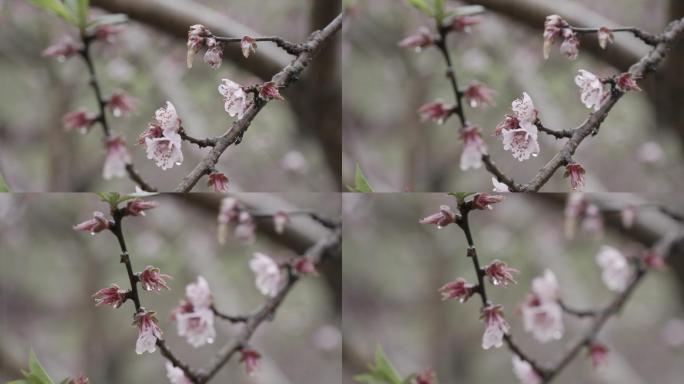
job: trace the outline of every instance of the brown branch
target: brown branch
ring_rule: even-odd
[[[191,136],[186,133],[183,127],[180,127],[178,134],[180,135],[181,139],[188,142],[196,145],[201,148],[208,147],[212,147],[216,145],[217,138],[212,138],[198,139]]]
[[[85,30],[82,30],[80,36],[84,47],[79,52],[87,67],[89,75],[89,83],[93,90],[98,105],[99,113],[97,120],[102,127],[105,139],[111,138],[112,134],[107,118],[106,105],[106,101],[102,94],[101,88],[90,52],[91,43],[95,40],[92,36],[87,35]],[[147,183],[135,169],[133,163],[128,163],[125,168],[130,179],[145,191],[152,192],[156,192],[156,188]]]
[[[254,41],[259,42],[271,42],[276,44],[276,46],[282,49],[289,54],[297,56],[306,48],[303,45],[290,42],[280,37],[273,36],[271,37],[261,37],[253,38]],[[242,38],[234,38],[212,35],[213,38],[220,42],[225,43],[240,43],[242,40]]]
[[[217,374],[224,365],[230,361],[233,356],[246,346],[253,335],[262,323],[274,317],[278,309],[298,280],[298,277],[288,267],[288,278],[286,283],[281,289],[276,296],[267,301],[254,315],[249,316],[242,331],[236,340],[223,346],[219,351],[214,359],[203,369],[198,372],[198,384],[206,383]],[[307,257],[313,260],[320,260],[329,255],[333,249],[339,248],[341,240],[341,228],[337,228],[331,234],[320,240],[309,249],[303,257]]]
[[[193,188],[202,176],[207,174],[214,167],[225,150],[231,145],[239,143],[247,130],[262,108],[266,105],[267,101],[261,101],[257,98],[247,109],[243,117],[232,124],[227,133],[218,138],[215,145],[206,156],[175,188],[173,192],[188,192]],[[333,21],[320,31],[314,31],[304,45],[305,50],[294,60],[272,78],[278,88],[285,88],[297,79],[327,41],[331,39],[341,28],[344,13],[340,13]]]
[[[660,42],[658,37],[639,28],[633,27],[621,27],[619,28],[610,29],[611,32],[629,32],[649,45],[655,46]],[[575,27],[571,26],[570,28],[575,32],[579,34],[591,34],[600,32],[598,28],[585,28]]]
[[[520,192],[539,191],[543,186],[561,166],[568,164],[581,142],[590,135],[596,134],[611,110],[624,93],[614,89],[598,111],[592,113],[584,123],[573,130],[572,136],[560,151],[546,164],[539,170],[534,178],[527,184],[522,186]],[[663,34],[657,36],[658,43],[653,50],[629,68],[633,78],[642,78],[648,74],[654,72],[656,68],[666,57],[670,44],[678,38],[684,30],[684,18],[669,23]]]
[[[121,251],[121,255],[120,262],[125,265],[131,288],[127,297],[131,299],[135,306],[135,313],[141,312],[142,308],[137,286],[139,282],[138,275],[134,273],[129,253],[126,244],[122,224],[125,213],[123,209],[113,208],[111,213],[114,221],[109,230],[114,234],[118,241]],[[163,339],[158,338],[156,344],[160,351],[161,355],[171,362],[174,366],[180,368],[189,379],[195,384],[200,383],[197,374],[190,369],[188,365],[176,357],[168,347]]]

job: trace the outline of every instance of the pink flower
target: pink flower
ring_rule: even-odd
[[[566,202],[566,206],[564,211],[565,223],[565,236],[570,239],[574,237],[578,220],[585,211],[587,204],[582,193],[570,193]]]
[[[80,374],[78,377],[70,379],[67,382],[67,384],[88,384],[90,383],[88,378],[83,374]]]
[[[146,352],[154,353],[156,350],[156,344],[157,340],[162,338],[162,332],[158,325],[158,321],[155,316],[155,312],[149,312],[142,308],[141,311],[135,314],[133,325],[137,325],[139,333],[136,345],[136,353],[139,354]]]
[[[135,99],[122,91],[116,91],[111,94],[106,104],[107,108],[109,108],[115,117],[123,116],[127,115],[134,110],[135,106]]]
[[[497,126],[495,134],[502,137],[503,148],[512,152],[513,157],[521,161],[528,159],[531,156],[537,156],[540,150],[538,140],[538,129],[536,125],[537,113],[531,98],[527,93],[523,93],[522,97],[513,101],[512,106],[513,116],[507,115],[505,120]]]
[[[74,130],[78,130],[82,134],[86,134],[95,122],[97,122],[99,118],[99,115],[95,113],[88,113],[84,108],[80,108],[77,110],[69,113],[63,117],[63,123],[67,131]]]
[[[197,308],[202,309],[211,307],[213,300],[213,296],[207,281],[202,276],[198,276],[197,283],[188,284],[186,287],[186,297],[193,308]]]
[[[85,231],[89,232],[93,235],[104,230],[109,229],[110,225],[109,221],[102,212],[96,211],[93,214],[93,218],[83,222],[74,226],[73,229],[79,231]]]
[[[49,57],[56,57],[58,61],[62,62],[66,60],[66,58],[70,57],[77,53],[82,49],[82,45],[76,43],[71,37],[67,36],[61,39],[57,42],[42,51],[42,56]]]
[[[167,101],[165,106],[158,109],[155,113],[155,122],[151,123],[147,131],[142,134],[146,146],[147,158],[155,161],[156,165],[164,170],[172,168],[175,165],[180,165],[183,160],[183,155],[181,151],[181,138],[178,132],[181,125],[181,121],[177,114],[175,107],[171,102]]]
[[[175,367],[172,363],[168,362],[166,363],[167,377],[171,384],[192,384],[192,381],[188,378],[186,376],[182,369]]]
[[[579,51],[580,42],[576,34],[571,29],[567,28],[563,30],[564,40],[560,48],[560,52],[565,55],[568,59],[573,60],[577,58]]]
[[[613,34],[612,30],[606,27],[600,27],[598,33],[598,40],[599,44],[602,49],[606,49],[607,45],[613,43]]]
[[[481,19],[478,17],[463,15],[465,16],[459,16],[454,18],[450,26],[451,30],[455,31],[460,32],[470,33],[472,29],[471,26],[475,25],[480,23]]]
[[[602,271],[602,279],[605,285],[611,290],[617,292],[624,292],[631,281],[633,276],[633,271],[626,257],[621,252],[614,248],[609,246],[603,246],[600,250],[596,257],[596,261]]]
[[[488,209],[490,210],[494,208],[490,204],[495,204],[500,202],[504,200],[504,197],[500,195],[492,195],[485,193],[479,193],[474,196],[472,203],[472,208],[480,210]]]
[[[245,370],[248,375],[252,376],[259,367],[259,363],[261,356],[257,351],[250,349],[241,349],[241,355],[240,362],[244,364]]]
[[[397,45],[402,48],[413,48],[416,52],[420,52],[423,48],[431,46],[434,42],[433,36],[431,35],[429,30],[425,27],[421,27],[416,34],[407,37],[402,40]]]
[[[166,279],[171,279],[172,277],[166,274],[160,273],[160,269],[156,267],[151,266],[147,266],[139,275],[139,280],[143,289],[147,291],[155,291],[159,292],[163,289],[171,290],[170,288],[166,283]]]
[[[483,308],[481,318],[485,323],[485,330],[482,341],[482,347],[486,350],[492,347],[498,348],[503,345],[503,336],[508,333],[510,329],[510,325],[506,321],[503,316],[502,307],[501,305],[492,305],[490,304]]]
[[[558,37],[560,37],[563,33],[563,29],[568,28],[568,23],[564,20],[558,15],[551,15],[546,17],[544,27],[545,27],[543,35],[544,39],[543,55],[545,59],[548,59],[549,53],[551,47]]]
[[[218,223],[218,235],[217,235],[219,244],[224,244],[226,240],[228,231],[228,225],[232,222],[237,222],[239,219],[240,213],[242,209],[239,203],[236,199],[230,197],[222,199],[217,219]]]
[[[239,84],[227,79],[222,79],[222,82],[218,88],[219,93],[224,97],[224,110],[232,117],[242,118],[247,108],[247,95]]]
[[[259,87],[259,97],[264,100],[270,100],[274,99],[279,100],[285,100],[280,94],[278,88],[274,82],[270,81],[263,84]]]
[[[206,280],[201,276],[199,276],[197,282],[186,285],[186,300],[182,300],[179,306],[172,313],[171,318],[177,322],[177,331],[180,336],[186,338],[187,342],[196,348],[203,345],[213,343],[216,333],[214,326],[214,313],[211,307],[213,300],[213,296]]]
[[[650,250],[643,256],[643,262],[645,266],[655,269],[660,270],[665,269],[666,265],[664,257],[658,252],[654,250]]]
[[[415,384],[437,384],[437,377],[435,372],[432,368],[428,368],[419,374],[415,377]]]
[[[214,314],[212,310],[207,308],[193,308],[192,312],[182,313],[176,313],[175,318],[177,322],[177,331],[179,336],[184,337],[189,344],[195,348],[208,344],[212,344],[214,342],[216,335],[214,324]]]
[[[495,259],[492,263],[485,267],[485,274],[493,285],[507,287],[511,283],[516,284],[517,282],[513,278],[513,273],[519,273],[519,271],[515,269],[508,267],[506,263]]]
[[[298,275],[314,275],[314,276],[318,275],[317,271],[313,262],[310,258],[305,256],[302,256],[295,259],[293,263],[293,267],[295,271]]]
[[[228,184],[229,180],[227,176],[220,172],[214,172],[208,175],[208,180],[209,178],[207,185],[212,187],[213,191],[219,193],[224,193],[228,191]]]
[[[540,342],[544,343],[562,338],[564,327],[562,318],[563,312],[562,308],[558,302],[559,288],[555,275],[550,270],[546,270],[543,276],[534,278],[532,284],[532,293],[528,295],[525,301],[520,308],[523,318],[524,326],[526,331],[533,333],[534,338]]]
[[[187,67],[191,69],[193,60],[195,54],[197,54],[204,45],[206,39],[211,33],[206,27],[200,24],[196,24],[191,26],[188,32],[188,39],[187,44],[188,48],[187,57]]]
[[[596,369],[600,366],[604,364],[608,354],[609,349],[605,345],[595,342],[590,344],[587,348],[587,352],[591,360],[593,368]]]
[[[564,177],[566,178],[570,178],[570,183],[573,191],[577,191],[577,190],[585,185],[584,177],[585,171],[581,165],[577,163],[572,163],[567,165],[565,170]]]
[[[460,160],[460,169],[465,170],[472,168],[476,169],[482,167],[482,156],[487,153],[487,147],[480,135],[478,128],[474,126],[466,126],[461,132],[461,139],[464,143],[463,151]]]
[[[494,192],[503,193],[510,192],[508,185],[502,182],[500,182],[494,177],[492,177],[493,191]]]
[[[420,107],[418,111],[422,122],[430,120],[440,125],[453,113],[454,107],[447,105],[439,100],[427,103]]]
[[[280,210],[275,213],[273,217],[274,229],[277,234],[281,234],[284,233],[285,228],[286,224],[290,221],[289,216],[284,211],[280,211]]]
[[[605,99],[609,94],[605,92],[603,84],[597,76],[585,70],[581,69],[579,71],[579,75],[575,77],[575,83],[580,88],[581,94],[581,102],[588,108],[593,108],[595,112],[600,109]]]
[[[466,302],[475,292],[475,285],[473,284],[467,283],[465,279],[461,278],[457,278],[455,281],[447,283],[438,290],[442,296],[442,300],[458,299],[460,303]]]
[[[513,370],[514,374],[521,384],[541,384],[542,380],[538,373],[534,369],[529,362],[521,359],[518,355],[514,355],[512,359]]]
[[[126,208],[126,214],[132,216],[145,216],[145,211],[156,208],[158,205],[158,203],[151,201],[147,201],[139,199],[135,199],[128,202]]]
[[[126,166],[131,163],[131,157],[125,145],[123,138],[119,136],[107,138],[105,144],[107,153],[106,156],[103,171],[103,178],[107,180],[113,177],[126,177]]]
[[[628,71],[617,76],[615,80],[616,87],[622,92],[633,91],[641,91],[641,88],[637,84],[634,77]]]
[[[594,204],[588,204],[584,212],[584,217],[581,224],[582,230],[588,233],[592,233],[599,238],[603,236],[604,227],[603,223],[603,219],[599,208]]]
[[[242,51],[244,57],[247,58],[250,56],[250,53],[255,53],[257,48],[257,44],[255,39],[249,36],[244,36],[242,39],[240,44]]]
[[[636,216],[637,207],[633,206],[635,205],[627,204],[620,212],[621,223],[624,229],[629,229],[633,226]]]
[[[476,108],[479,106],[484,106],[493,105],[493,97],[496,92],[492,89],[476,81],[472,81],[468,86],[462,93],[466,100],[472,108]]]
[[[262,253],[255,253],[249,264],[250,268],[255,275],[255,283],[259,291],[264,295],[271,297],[275,297],[278,293],[283,282],[283,281],[278,264],[270,257]]]
[[[435,225],[440,229],[446,226],[455,222],[455,216],[450,207],[446,205],[440,205],[440,211],[424,218],[418,221],[421,224],[430,224]]]
[[[119,308],[126,300],[128,296],[128,292],[122,289],[116,284],[111,284],[110,287],[100,289],[94,294],[92,296],[94,299],[96,306],[105,305],[111,305],[115,308]]]
[[[250,244],[254,242],[256,237],[256,225],[253,219],[249,213],[245,211],[241,211],[239,218],[239,222],[235,229],[234,236],[239,240],[246,244]]]
[[[205,52],[203,59],[206,64],[213,69],[217,69],[221,66],[223,57],[223,49],[220,44],[216,44]],[[209,40],[212,41],[214,40]]]
[[[108,43],[113,43],[115,40],[115,36],[123,32],[124,30],[123,26],[109,25],[102,25],[97,27],[93,33],[93,37],[98,40]]]

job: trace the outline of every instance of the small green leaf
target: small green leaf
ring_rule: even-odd
[[[67,21],[72,24],[78,25],[78,22],[76,18],[63,3],[58,0],[26,0],[38,7],[46,11],[51,12]]]
[[[353,187],[347,186],[348,189],[352,192],[356,192],[369,193],[374,192],[373,188],[369,184],[359,164],[357,162],[355,173],[355,184]]]
[[[433,0],[434,13],[433,14],[437,22],[441,24],[443,20],[445,15],[444,0]]]
[[[432,10],[430,8],[425,1],[426,0],[407,0],[408,3],[417,9],[429,16],[433,16]]]
[[[0,192],[11,192],[11,191],[8,185],[1,174],[0,175]]]
[[[375,360],[374,364],[369,364],[368,368],[370,372],[368,373],[355,376],[354,380],[364,384],[404,384],[405,380],[403,380],[385,354],[383,350],[380,346],[377,346],[375,356]]]
[[[448,195],[455,197],[459,206],[463,204],[468,196],[475,194],[471,192],[450,192],[452,193],[448,193]]]
[[[44,369],[33,351],[31,351],[29,357],[29,374],[26,378],[30,384],[55,384]]]

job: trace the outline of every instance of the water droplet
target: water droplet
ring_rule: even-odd
[[[91,231],[90,234],[92,236],[96,235],[94,234],[96,233]]]

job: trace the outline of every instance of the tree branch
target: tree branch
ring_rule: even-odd
[[[206,383],[217,374],[224,365],[231,360],[234,355],[246,346],[253,335],[263,322],[274,317],[276,312],[298,280],[298,277],[288,267],[288,278],[285,285],[281,289],[276,296],[267,301],[254,315],[249,316],[242,331],[236,340],[223,346],[219,351],[217,355],[204,369],[200,370],[198,376],[198,384]],[[313,260],[320,260],[330,254],[333,249],[339,248],[341,240],[341,228],[337,228],[331,234],[320,240],[308,250],[303,257],[307,257]]]
[[[223,152],[231,145],[238,144],[256,116],[268,102],[257,99],[247,108],[243,117],[232,124],[227,133],[218,138],[215,145],[206,156],[175,188],[173,192],[188,192],[194,187],[201,177],[209,172],[215,166]],[[272,78],[278,88],[285,88],[297,79],[314,58],[316,54],[323,46],[329,40],[341,29],[343,14],[342,12],[333,21],[320,31],[313,32],[305,44],[305,51]]]

